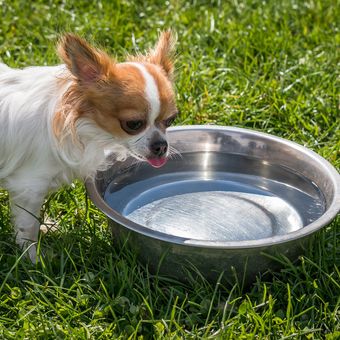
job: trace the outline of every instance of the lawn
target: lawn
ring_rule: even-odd
[[[58,34],[67,31],[78,32],[122,61],[125,54],[144,50],[152,46],[160,30],[171,27],[178,33],[178,50],[176,80],[178,105],[181,113],[175,124],[212,124],[239,126],[262,131],[286,138],[311,148],[339,169],[340,132],[339,85],[340,3],[336,0],[208,1],[160,0],[144,1],[50,1],[0,0],[0,60],[14,67],[55,64],[59,62],[54,49]],[[250,287],[226,286],[222,283],[209,283],[202,278],[185,284],[165,277],[153,276],[144,266],[140,265],[132,249],[119,249],[112,240],[105,218],[87,198],[83,184],[76,182],[71,186],[52,194],[45,203],[41,216],[58,222],[59,230],[42,235],[39,245],[45,255],[40,264],[32,265],[21,256],[13,241],[6,190],[0,191],[0,339],[181,339],[214,338],[229,339],[340,339],[340,218],[319,233],[313,247],[295,263],[282,259],[283,270],[260,277]]]

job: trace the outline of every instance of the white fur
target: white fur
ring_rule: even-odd
[[[152,122],[153,124],[160,112],[160,101],[158,88],[156,83],[153,77],[147,70],[145,66],[140,63],[135,62],[131,62],[128,64],[132,65],[137,68],[141,73],[145,81],[145,95],[147,100],[148,100],[150,107],[149,117],[151,124]]]
[[[149,145],[154,136],[159,136],[158,138],[162,139],[166,139],[165,134],[154,124],[156,119],[160,113],[160,100],[159,91],[155,80],[153,76],[149,73],[147,69],[143,64],[136,62],[126,62],[125,64],[131,65],[137,68],[141,73],[144,79],[145,85],[144,93],[149,105],[150,111],[149,109],[148,117],[149,123],[147,128],[142,135],[138,135],[128,141],[127,146],[129,150],[131,150],[135,157],[141,160],[145,159],[144,155],[149,151],[148,145]]]
[[[85,178],[93,175],[98,168],[104,168],[106,164],[105,149],[109,149],[117,154],[117,158],[124,159],[127,155],[127,148],[111,135],[100,128],[94,122],[82,118],[78,120],[76,128],[81,143],[73,144],[71,135],[67,135],[61,145],[56,141],[52,129],[52,119],[64,92],[70,84],[64,81],[65,85],[61,87],[59,79],[66,70],[64,65],[52,67],[30,67],[22,70],[12,69],[0,63],[0,181],[10,193],[11,202],[18,245],[26,246],[28,242],[37,242],[40,223],[37,218],[45,196],[50,191],[65,183],[69,183],[75,178]],[[30,257],[34,262],[36,255],[34,246],[28,249]]]

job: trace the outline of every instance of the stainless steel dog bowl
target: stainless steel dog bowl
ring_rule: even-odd
[[[340,206],[340,176],[328,162],[313,152],[297,144],[280,138],[250,130],[229,127],[209,126],[187,126],[168,129],[169,144],[181,153],[174,154],[165,166],[156,170],[147,164],[138,164],[132,159],[116,163],[106,171],[98,173],[96,178],[86,182],[88,192],[95,205],[107,215],[116,240],[123,240],[137,251],[142,262],[147,263],[152,270],[184,280],[189,268],[199,272],[208,279],[215,280],[223,271],[225,279],[243,278],[249,282],[258,273],[277,268],[278,261],[273,260],[273,256],[282,254],[293,260],[304,252],[314,233],[329,223],[336,216]]]

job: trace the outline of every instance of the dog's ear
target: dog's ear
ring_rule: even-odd
[[[161,33],[158,41],[154,49],[150,51],[150,52],[147,58],[149,62],[156,64],[161,66],[168,76],[169,78],[173,78],[174,66],[174,61],[176,38],[175,34],[170,30],[168,30]]]
[[[109,69],[113,66],[113,61],[106,53],[91,46],[83,39],[76,35],[68,33],[61,38],[58,45],[58,53],[73,75],[80,80],[86,83],[96,82],[97,81],[104,78],[107,74]]]

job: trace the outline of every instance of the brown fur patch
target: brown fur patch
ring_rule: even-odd
[[[172,82],[174,77],[175,55],[175,51],[176,37],[173,32],[170,30],[161,33],[155,47],[152,49],[145,55],[128,56],[128,60],[134,62],[146,63],[150,63],[161,67],[163,71],[170,81]]]
[[[59,55],[63,60],[73,75],[82,81],[94,81],[107,78],[114,68],[115,61],[104,52],[88,44],[85,40],[74,34],[65,34],[59,41],[57,49]]]
[[[149,54],[147,57],[147,61],[151,63],[160,65],[164,70],[169,78],[172,79],[173,75],[174,67],[174,58],[176,38],[172,32],[169,30],[161,33],[158,41],[155,47]]]
[[[144,79],[137,68],[127,64],[117,64],[115,72],[109,80],[101,87],[99,91],[95,91],[87,94],[90,102],[97,113],[88,115],[101,127],[112,134],[119,137],[126,137],[127,133],[120,128],[120,120],[146,120],[149,109],[149,105],[144,95],[145,84]]]
[[[66,35],[61,41],[58,48],[59,53],[69,69],[70,73],[58,81],[60,86],[65,87],[70,81],[71,84],[64,93],[60,107],[56,111],[53,122],[53,129],[56,136],[61,140],[66,134],[70,133],[73,139],[77,141],[76,128],[77,120],[81,117],[88,117],[94,121],[106,131],[119,138],[125,138],[129,136],[120,126],[120,120],[146,120],[149,109],[149,104],[145,97],[145,80],[139,69],[128,63],[118,64],[105,53],[92,47],[85,40],[73,35]],[[161,107],[161,111],[157,121],[163,121],[176,112],[175,97],[169,76],[172,71],[173,65],[169,58],[171,43],[169,33],[165,32],[161,37],[154,51],[148,56],[143,58],[155,63],[153,64],[146,62],[144,64],[147,70],[155,80],[159,92]]]
[[[127,137],[126,132],[120,128],[120,120],[131,120],[146,119],[149,109],[149,104],[145,98],[144,90],[145,86],[144,79],[139,70],[132,66],[127,64],[116,64],[115,69],[105,80],[85,85],[74,80],[72,84],[65,93],[62,100],[62,104],[55,114],[53,125],[55,133],[58,137],[62,137],[65,132],[70,131],[74,139],[76,132],[75,128],[77,120],[81,117],[87,117],[93,120],[102,128],[115,136],[122,138]]]

